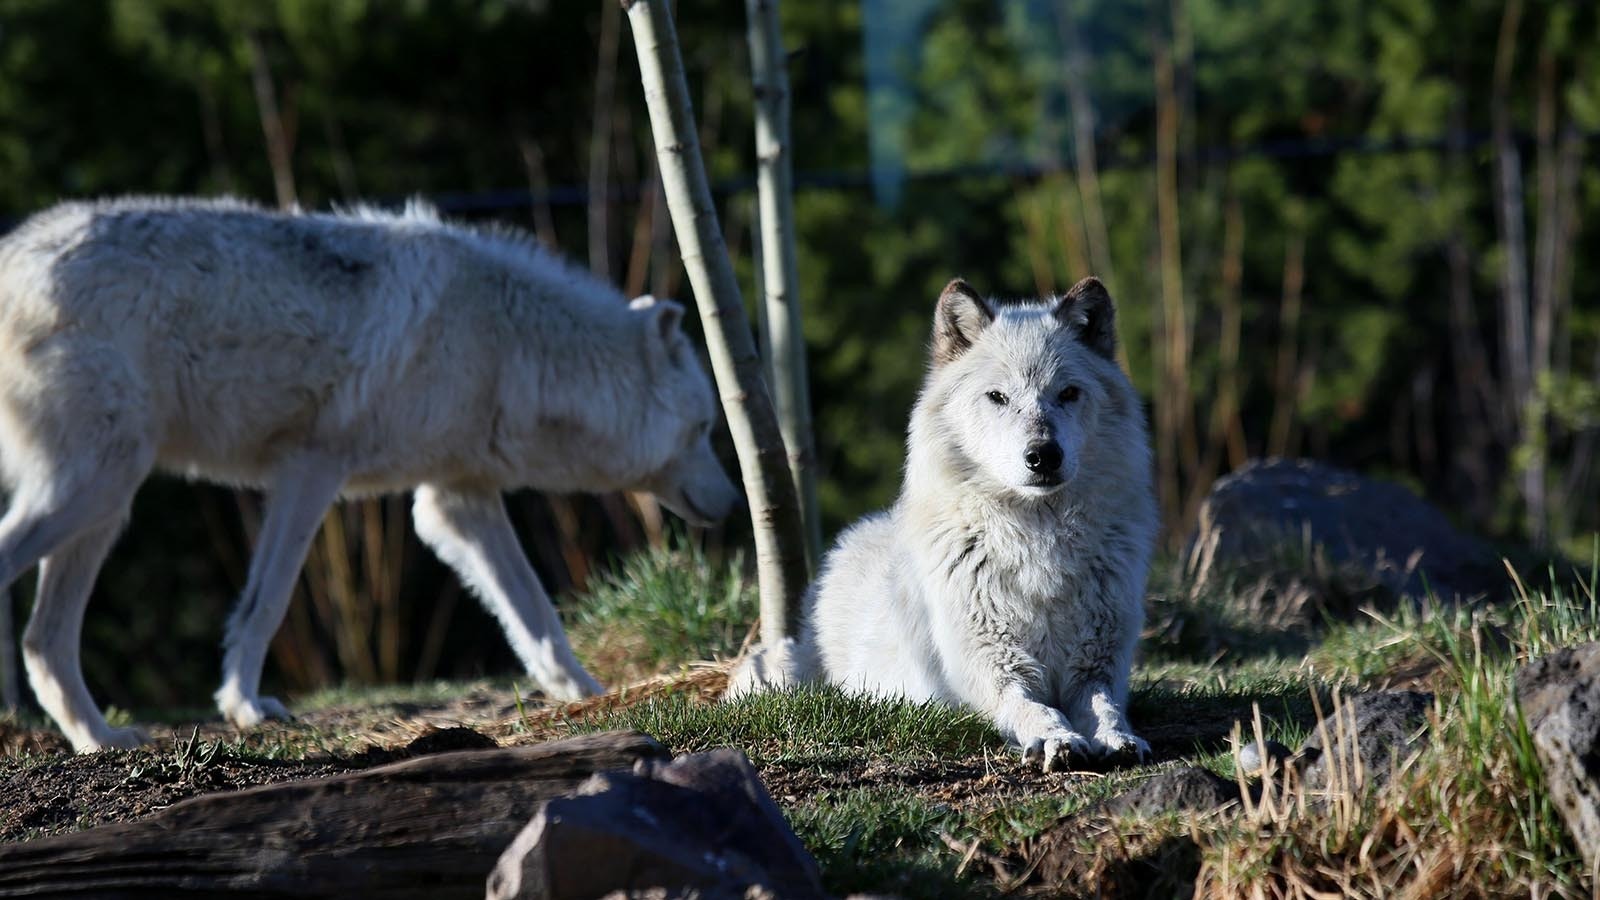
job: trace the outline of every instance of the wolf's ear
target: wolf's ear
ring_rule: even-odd
[[[957,278],[949,282],[938,298],[933,333],[932,357],[935,365],[942,365],[955,360],[965,352],[994,318],[994,312],[976,291],[964,280]]]
[[[671,345],[673,336],[679,331],[685,311],[681,304],[668,300],[658,300],[651,295],[643,295],[630,301],[630,309],[643,312],[649,317],[650,330],[665,343]]]
[[[1102,282],[1094,277],[1087,277],[1078,282],[1058,302],[1053,312],[1056,319],[1071,331],[1078,340],[1103,358],[1114,359],[1116,349],[1115,304]]]

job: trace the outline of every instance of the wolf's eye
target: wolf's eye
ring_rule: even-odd
[[[1060,403],[1073,403],[1080,399],[1081,393],[1080,388],[1074,385],[1071,385],[1062,390],[1059,396]]]
[[[986,394],[987,399],[997,406],[1004,406],[1008,404],[1008,399],[1004,393],[993,389]]]

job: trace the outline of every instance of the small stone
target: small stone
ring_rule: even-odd
[[[1286,746],[1276,741],[1267,739],[1260,742],[1250,741],[1238,749],[1235,755],[1236,765],[1239,772],[1247,776],[1255,776],[1265,774],[1267,760],[1275,761],[1280,771],[1292,755],[1292,751]]]
[[[406,755],[417,756],[450,751],[462,750],[493,749],[499,746],[495,740],[472,729],[462,726],[431,729],[413,740],[403,749]]]

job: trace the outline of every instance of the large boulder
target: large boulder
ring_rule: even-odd
[[[608,896],[651,897],[745,898],[749,897],[824,898],[817,865],[790,829],[748,760],[738,751],[725,749],[683,756],[671,762],[642,761],[631,771],[594,774],[574,796],[548,801],[505,851],[487,883],[489,900],[559,900]]]
[[[1522,667],[1515,676],[1515,695],[1532,737],[1551,797],[1591,871],[1600,863],[1600,643],[1590,643],[1553,652]]]
[[[1305,557],[1307,551],[1324,555],[1330,565],[1366,571],[1389,594],[1420,597],[1430,589],[1447,601],[1499,594],[1505,590],[1505,574],[1492,550],[1481,541],[1457,531],[1441,512],[1401,486],[1308,460],[1257,459],[1218,480],[1200,508],[1196,532],[1189,540],[1185,554],[1188,569],[1201,584],[1227,570],[1260,570]]]

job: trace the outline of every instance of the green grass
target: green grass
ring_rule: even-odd
[[[1331,667],[1363,680],[1381,673],[1386,664],[1422,659],[1434,663],[1437,694],[1433,737],[1408,771],[1370,802],[1349,803],[1334,811],[1286,811],[1212,836],[1201,880],[1202,891],[1224,894],[1240,878],[1314,886],[1321,891],[1367,896],[1397,896],[1438,879],[1426,897],[1453,891],[1473,896],[1588,896],[1593,887],[1549,797],[1529,732],[1514,701],[1514,674],[1520,666],[1555,649],[1600,639],[1600,618],[1592,575],[1589,584],[1522,592],[1514,603],[1486,607],[1444,606],[1436,603],[1336,629],[1314,654]]]
[[[957,879],[958,862],[935,836],[961,829],[961,816],[904,788],[823,790],[784,811],[802,842],[813,852],[823,872],[825,889],[837,894],[865,891],[885,891],[909,898],[988,896],[994,893],[975,878]]]
[[[351,683],[329,686],[293,699],[292,710],[298,713],[346,707],[394,707],[439,705],[459,698],[466,692],[514,690],[520,679],[504,677],[465,682],[440,679],[418,682],[383,685],[364,685]]]
[[[570,636],[580,655],[601,678],[615,684],[682,662],[733,657],[739,650],[757,616],[758,602],[754,581],[745,574],[742,558],[738,553],[724,563],[714,563],[697,545],[681,535],[673,535],[665,548],[649,550],[622,559],[613,571],[597,578],[586,592],[563,599],[562,608],[568,612]]]
[[[1252,882],[1372,896],[1399,894],[1426,878],[1441,877],[1439,892],[1514,897],[1534,886],[1557,896],[1587,893],[1588,882],[1545,791],[1525,725],[1512,712],[1511,678],[1518,665],[1556,647],[1600,638],[1600,616],[1591,585],[1527,592],[1518,603],[1489,608],[1402,605],[1384,614],[1329,606],[1363,594],[1358,578],[1318,564],[1310,572],[1273,577],[1233,575],[1199,590],[1170,582],[1157,599],[1134,683],[1129,716],[1164,758],[1234,776],[1231,736],[1236,724],[1247,738],[1258,710],[1265,736],[1293,748],[1305,743],[1320,708],[1401,672],[1416,670],[1439,692],[1434,740],[1386,795],[1191,827],[1173,822],[1138,824],[1130,833],[1197,841],[1202,896],[1237,896]],[[820,786],[782,800],[795,830],[820,861],[832,892],[879,891],[908,896],[992,896],[999,887],[977,864],[958,874],[962,856],[945,839],[1004,856],[1053,825],[1148,777],[1149,769],[1121,769],[1099,777],[1063,777],[1048,789],[997,794],[993,801],[950,805],[926,785],[862,777],[873,766],[937,773],[943,764],[980,757],[1014,767],[1014,753],[980,717],[944,706],[876,700],[828,688],[807,688],[716,705],[672,694],[572,723],[576,729],[633,728],[654,734],[675,751],[739,746],[779,785],[805,772]],[[1122,852],[1112,843],[1084,847],[1088,861]],[[666,583],[654,568],[635,583]],[[716,616],[715,604],[698,603],[694,614]],[[657,658],[668,663],[679,650],[662,645]],[[595,606],[589,622],[603,630],[602,615]],[[701,584],[727,584],[700,573]]]
[[[1295,749],[1305,742],[1320,707],[1404,673],[1437,692],[1434,739],[1384,793],[1316,805],[1263,807],[1240,819],[1189,824],[1170,817],[1086,831],[1074,874],[1124,893],[1126,873],[1178,860],[1187,880],[1198,864],[1197,897],[1239,897],[1267,884],[1269,897],[1308,887],[1331,894],[1398,896],[1441,879],[1420,895],[1585,896],[1592,886],[1547,794],[1526,725],[1515,712],[1511,684],[1516,667],[1555,648],[1600,639],[1600,607],[1594,595],[1598,558],[1587,583],[1555,580],[1502,606],[1407,605],[1341,620],[1302,603],[1306,595],[1258,590],[1259,582],[1230,576],[1199,591],[1165,584],[1134,675],[1129,717],[1165,766],[1198,765],[1232,778],[1234,729],[1248,737],[1258,714],[1265,736]],[[806,687],[709,704],[696,690],[660,693],[630,705],[607,705],[543,728],[579,732],[631,729],[649,733],[680,754],[730,745],[750,755],[835,893],[878,892],[908,897],[989,897],[1002,890],[985,859],[1023,871],[1028,842],[1157,772],[1155,767],[1123,767],[1100,773],[1033,775],[982,716],[945,705],[873,698],[825,686]],[[737,651],[755,614],[754,592],[737,560],[716,564],[681,540],[671,548],[628,559],[584,597],[567,602],[580,653],[619,652],[642,675]],[[340,723],[405,716],[411,707],[445,708],[465,692],[511,692],[519,683],[508,680],[369,688],[344,686],[298,699],[308,720],[265,728],[231,739],[181,740],[145,764],[170,772],[232,758],[285,759],[358,753],[364,741]],[[977,860],[963,867],[963,849],[977,842]],[[1285,575],[1273,584],[1309,584]]]
[[[757,763],[827,763],[843,759],[879,758],[902,762],[935,762],[943,758],[1001,751],[1002,739],[982,717],[941,704],[880,700],[826,686],[806,686],[787,691],[759,694],[724,703],[703,704],[682,695],[669,695],[581,720],[573,726],[584,731],[629,728],[652,734],[677,751],[695,751],[723,745],[744,749]]]

